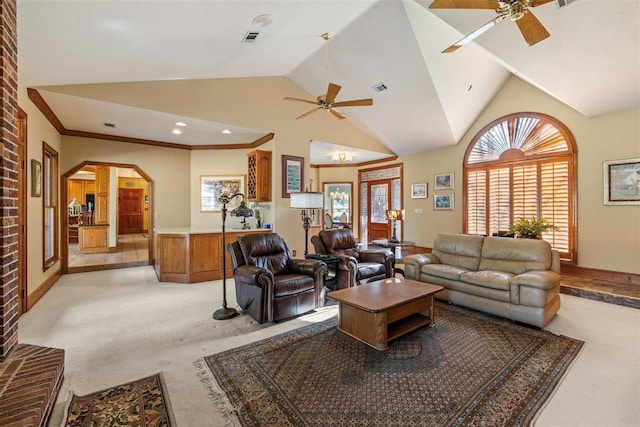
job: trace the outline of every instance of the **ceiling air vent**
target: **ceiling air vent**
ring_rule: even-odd
[[[387,90],[388,88],[384,83],[380,83],[376,85],[371,88],[376,92],[381,92]]]
[[[564,7],[571,3],[575,1],[576,0],[555,0],[557,7],[560,8]]]
[[[105,127],[112,128],[116,128],[116,125],[113,123],[103,122],[103,126]]]
[[[259,32],[249,31],[243,36],[242,43],[250,43],[255,41],[259,34]]]

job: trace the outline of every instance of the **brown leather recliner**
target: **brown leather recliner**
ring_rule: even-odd
[[[312,236],[311,240],[315,248],[316,253],[333,255],[342,258],[336,271],[337,289],[342,289],[358,285],[364,280],[371,281],[394,277],[394,264],[395,260],[393,252],[388,249],[371,249],[363,250],[358,248],[358,243],[351,229],[341,228],[343,229],[329,229],[321,230],[318,235]]]
[[[328,268],[324,262],[317,260],[291,259],[286,243],[277,233],[257,233],[242,235],[234,242],[227,245],[233,268],[237,302],[243,310],[260,323],[277,321],[302,314],[324,305],[323,282]]]

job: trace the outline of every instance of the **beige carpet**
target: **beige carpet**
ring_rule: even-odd
[[[45,297],[19,320],[19,342],[62,348],[66,350],[65,379],[49,425],[61,425],[69,390],[82,395],[147,376],[159,371],[163,372],[177,427],[225,426],[225,421],[198,377],[193,361],[199,358],[326,319],[336,314],[336,306],[325,307],[312,314],[278,324],[258,325],[245,315],[226,321],[214,321],[210,316],[221,304],[221,282],[212,282],[190,285],[158,282],[151,266],[64,275]],[[636,426],[640,413],[640,310],[562,295],[562,308],[547,329],[586,342],[584,348],[536,422],[536,426]],[[229,305],[234,306],[233,282],[229,281]]]

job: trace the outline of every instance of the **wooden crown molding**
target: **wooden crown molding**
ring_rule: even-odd
[[[106,134],[67,129],[65,127],[46,102],[37,89],[27,87],[28,97],[54,127],[61,135],[113,141],[138,144],[180,149],[189,150],[211,150],[234,149],[248,149],[255,148],[273,139],[275,134],[272,132],[248,144],[229,144],[192,146],[184,144],[173,143],[162,141],[112,135]]]
[[[382,159],[375,160],[364,162],[351,162],[348,164],[342,163],[344,164],[311,164],[310,167],[313,168],[336,168],[355,167],[359,167],[388,162],[389,161],[394,161],[399,157],[394,155],[394,156]]]

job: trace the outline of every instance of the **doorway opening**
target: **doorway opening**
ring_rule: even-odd
[[[151,179],[135,165],[85,161],[63,175],[62,195],[67,207],[63,221],[63,273],[72,273],[148,265],[152,263],[153,234],[148,231],[152,229]]]
[[[360,239],[363,244],[376,239],[388,239],[392,237],[392,223],[387,219],[386,210],[391,209],[401,209],[404,204],[402,199],[403,177],[403,164],[395,164],[369,169],[359,170],[360,212]],[[397,236],[404,236],[401,221],[397,222]]]

